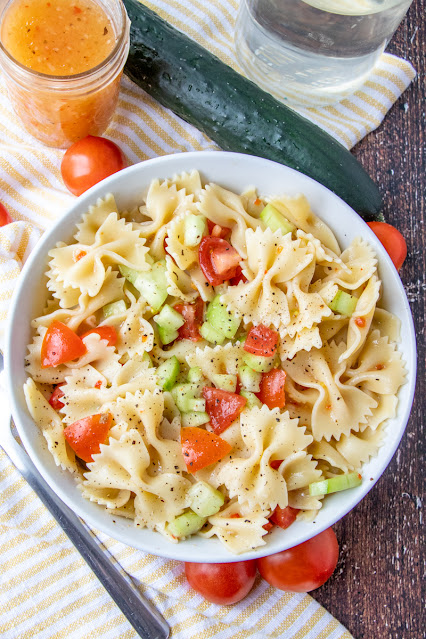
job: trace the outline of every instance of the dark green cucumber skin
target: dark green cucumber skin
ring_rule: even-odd
[[[131,22],[129,56],[124,69],[126,75],[164,106],[203,132],[224,150],[259,156],[284,164],[305,174],[327,187],[345,201],[367,221],[383,219],[379,213],[382,205],[381,197],[377,187],[352,154],[328,134],[283,104],[242,76],[205,49],[173,27],[137,0],[123,0]]]

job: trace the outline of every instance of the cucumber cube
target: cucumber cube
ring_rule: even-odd
[[[217,513],[224,504],[225,498],[223,494],[209,484],[203,481],[199,481],[192,485],[188,492],[188,495],[190,499],[190,508],[201,517],[208,517]]]
[[[353,296],[346,292],[339,289],[336,294],[332,301],[330,302],[329,306],[332,311],[339,314],[347,316],[351,316],[355,309],[358,301],[357,297]]]
[[[249,409],[249,410],[255,407],[260,408],[262,407],[262,403],[254,393],[249,391],[241,390],[240,393],[241,396],[247,399],[247,404],[246,402],[245,408]]]
[[[178,331],[176,330],[171,330],[161,327],[163,326],[158,326],[158,333],[161,341],[163,345],[166,345],[174,341],[179,335]]]
[[[182,538],[189,536],[199,531],[206,522],[206,518],[200,517],[201,516],[190,510],[180,515],[166,525],[167,530],[173,537]]]
[[[199,397],[202,388],[202,384],[187,383],[179,384],[175,386],[171,389],[171,393],[174,400],[178,409],[182,412],[189,412],[193,410],[191,406],[190,400],[194,400],[197,396]]]
[[[165,361],[157,368],[156,373],[158,378],[159,384],[165,391],[170,391],[174,385],[176,381],[178,375],[180,371],[180,364],[175,355],[169,359]]]
[[[206,318],[214,329],[225,335],[226,338],[231,339],[234,337],[240,325],[241,320],[235,317],[233,313],[227,310],[226,306],[220,302],[220,295],[217,295],[208,306],[206,314]]]
[[[268,372],[274,368],[278,363],[278,359],[276,355],[269,357],[257,356],[247,352],[244,352],[243,356],[243,360],[246,365],[250,368],[260,373],[264,372]]]
[[[153,319],[157,324],[159,326],[170,331],[176,330],[183,326],[185,321],[182,315],[168,304],[165,304],[162,308],[159,314],[153,317]]]
[[[200,328],[199,331],[202,337],[206,340],[212,343],[219,345],[223,343],[225,339],[225,335],[221,332],[214,328],[209,321],[205,321]]]
[[[196,366],[198,367],[193,367],[189,369],[187,377],[188,378],[188,382],[193,383],[200,383],[204,378],[201,367]]]
[[[212,374],[211,379],[215,386],[220,389],[233,393],[235,393],[236,388],[237,384],[237,375],[219,374]]]
[[[309,484],[309,495],[314,496],[323,495],[341,491],[358,486],[362,483],[362,476],[357,472],[351,472],[320,481]]]
[[[124,300],[118,300],[120,301],[113,302],[104,306],[102,310],[103,312],[103,316],[105,319],[113,316],[123,314],[126,312],[127,308],[126,304]]]
[[[243,389],[254,393],[260,391],[260,384],[262,377],[261,373],[253,369],[246,365],[242,365],[244,366],[239,367],[239,376],[241,384]]]
[[[190,412],[181,412],[181,423],[183,427],[198,427],[208,423],[210,419],[209,415],[205,412],[199,412],[194,411]]]
[[[160,261],[153,264],[151,270],[139,274],[133,284],[150,306],[153,312],[158,312],[165,301],[168,295],[167,290],[168,285],[166,277],[166,266],[165,261]]]
[[[141,275],[141,271],[138,271],[129,267],[120,264],[119,266],[119,270],[122,276],[126,279],[132,284],[134,285],[137,278]]]
[[[271,204],[267,204],[260,214],[260,218],[264,223],[268,227],[274,232],[279,229],[282,231],[283,235],[293,232],[296,228],[294,224],[293,224],[286,218]]]
[[[206,408],[206,402],[204,398],[195,398],[191,399],[188,399],[188,404],[189,412],[205,412]]]
[[[184,222],[184,245],[190,247],[194,247],[199,245],[203,236],[207,233],[207,228],[206,217],[199,215],[190,214],[185,217]]]

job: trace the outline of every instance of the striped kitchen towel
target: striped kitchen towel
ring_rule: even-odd
[[[136,634],[35,495],[0,450],[0,637],[7,639],[134,639]],[[276,591],[259,578],[248,597],[232,607],[221,607],[207,602],[186,585],[182,564],[134,550],[96,531],[92,531],[117,566],[132,576],[169,622],[174,639],[278,638],[283,639],[351,639],[349,632],[308,595]],[[0,337],[3,332],[11,295],[23,264],[42,233],[61,217],[74,200],[61,182],[60,167],[63,151],[43,147],[24,130],[13,112],[0,75],[0,200],[8,209],[15,222],[0,229]],[[106,135],[119,144],[131,164],[161,155],[193,150],[217,149],[212,141],[162,107],[123,76],[118,109]],[[299,110],[349,148],[380,124],[386,113],[415,76],[412,65],[386,53],[361,90],[337,106]],[[146,3],[164,18],[238,70],[233,48],[233,35],[238,0],[182,0],[178,2],[155,0]]]

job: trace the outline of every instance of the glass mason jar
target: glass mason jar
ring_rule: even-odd
[[[51,75],[32,70],[16,60],[4,46],[3,32],[5,15],[12,4],[21,0],[10,0],[3,8],[0,17],[0,66],[3,72],[8,93],[13,107],[26,129],[36,138],[47,146],[62,148],[66,148],[76,141],[88,135],[101,135],[110,123],[117,105],[121,75],[128,55],[130,39],[130,22],[121,0],[95,0],[96,4],[106,13],[114,29],[115,43],[112,50],[105,60],[88,70],[72,75]]]

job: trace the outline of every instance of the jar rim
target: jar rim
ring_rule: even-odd
[[[104,60],[95,66],[80,73],[69,75],[54,75],[40,72],[32,69],[26,66],[14,58],[5,47],[0,39],[0,53],[3,53],[12,64],[19,68],[21,72],[43,81],[54,82],[61,84],[83,80],[97,74],[120,54],[128,38],[129,28],[130,22],[124,4],[122,0],[118,0],[120,8],[121,28],[117,40],[113,49]],[[9,0],[4,7],[0,15],[0,26],[7,8],[14,0]]]

